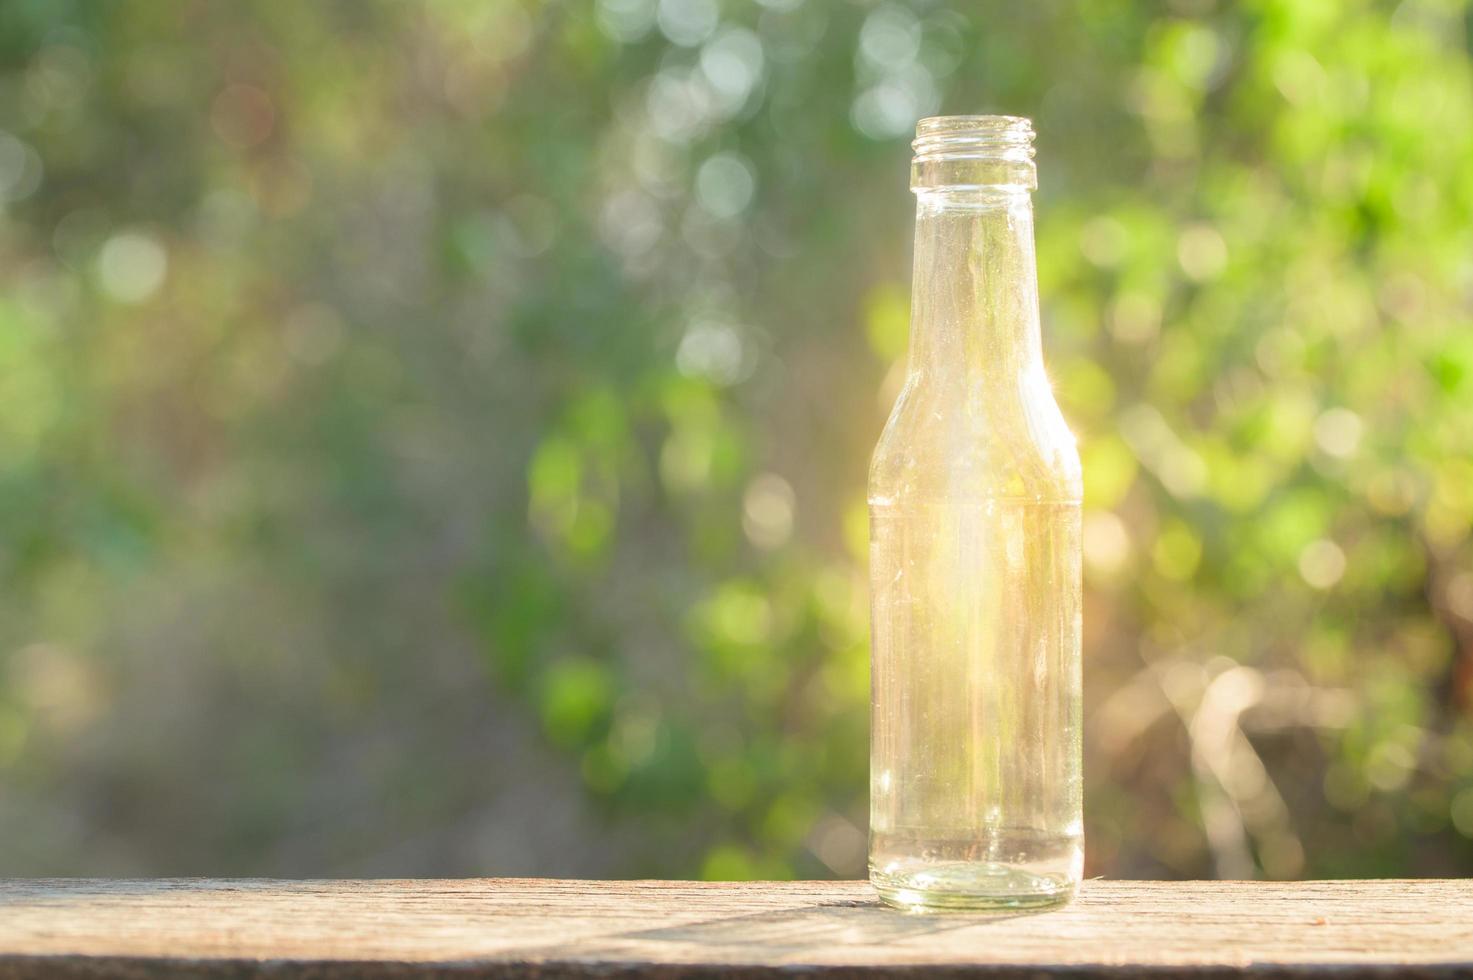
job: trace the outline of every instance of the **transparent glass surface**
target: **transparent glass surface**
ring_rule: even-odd
[[[951,117],[921,122],[912,182],[918,198],[908,378],[875,453],[870,474],[872,611],[871,879],[886,902],[910,909],[1031,907],[1064,903],[1074,894],[1082,867],[1080,705],[1080,465],[1074,441],[1059,411],[1042,364],[1030,191],[1033,184],[1031,127],[1013,117]]]

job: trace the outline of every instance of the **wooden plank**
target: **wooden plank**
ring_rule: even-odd
[[[971,975],[994,977],[1473,977],[1473,882],[1433,880],[1284,883],[1090,881],[1072,906],[1040,914],[907,915],[881,907],[866,883],[719,883],[474,879],[354,881],[192,880],[41,880],[0,882],[0,978],[129,976],[274,977],[748,977]]]

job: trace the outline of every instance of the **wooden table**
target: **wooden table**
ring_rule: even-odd
[[[1090,881],[1070,908],[1040,914],[908,915],[882,908],[866,883],[706,883],[488,879],[342,881],[80,880],[0,881],[0,978],[143,976],[326,978],[349,977],[832,977],[921,975],[1048,978],[1135,977],[1473,977],[1473,882],[1433,880],[1292,883]]]

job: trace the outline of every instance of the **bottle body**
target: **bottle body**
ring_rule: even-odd
[[[1074,894],[1082,870],[1080,482],[1079,458],[1043,370],[1028,186],[958,183],[961,166],[917,168],[919,197],[908,380],[875,453],[870,476],[872,618],[871,879],[886,902],[911,909],[1031,907],[1064,903]]]
[[[936,500],[872,504],[873,684],[870,866],[872,881],[890,903],[912,908],[1024,907],[1060,903],[1073,895],[1082,867],[1079,718],[1079,507],[1076,502],[985,499],[967,502]]]

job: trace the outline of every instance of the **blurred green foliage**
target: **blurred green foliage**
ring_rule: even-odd
[[[975,4],[680,0],[116,4],[7,0],[0,9],[0,859],[8,873],[856,875],[862,871],[868,726],[864,466],[897,386],[907,330],[908,136],[923,113],[1000,111],[1033,116],[1039,135],[1038,245],[1047,355],[1086,462],[1088,873],[1157,876],[1473,873],[1473,20],[1462,0]]]

